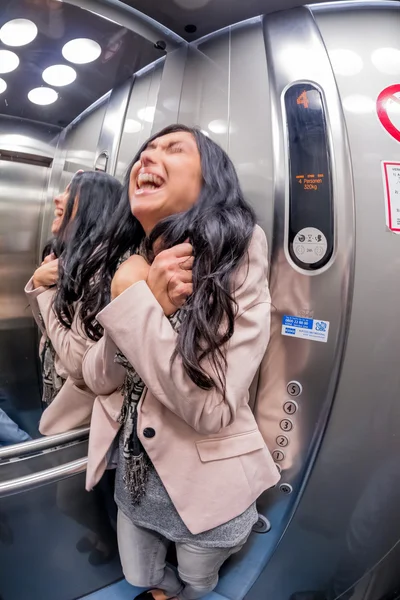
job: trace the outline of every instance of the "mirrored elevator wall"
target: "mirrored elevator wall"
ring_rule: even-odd
[[[40,391],[38,367],[36,358],[38,345],[37,329],[27,305],[23,290],[35,267],[39,248],[39,238],[50,173],[59,134],[61,128],[43,125],[23,119],[0,116],[0,278],[1,282],[0,303],[0,408],[29,435],[35,436],[40,412]]]

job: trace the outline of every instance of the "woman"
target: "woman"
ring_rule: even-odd
[[[111,283],[111,302],[107,305],[107,289],[95,291],[91,314],[86,314],[86,326],[93,336],[105,335],[85,353],[83,365],[84,379],[97,394],[91,425],[87,487],[94,486],[106,466],[106,456],[120,428],[116,490],[119,550],[126,579],[135,586],[150,588],[143,598],[192,600],[203,596],[216,586],[220,565],[244,545],[257,518],[255,502],[260,494],[280,479],[248,404],[248,391],[266,349],[269,336],[270,302],[267,281],[267,247],[264,232],[256,226],[253,212],[244,200],[233,164],[223,150],[197,130],[178,125],[164,129],[145,143],[128,170],[122,200],[108,235],[108,250],[95,257],[89,270],[96,270],[102,257],[101,281]],[[168,543],[176,542],[179,577],[165,562]],[[130,246],[135,252],[113,276],[118,260]]]
[[[88,341],[80,325],[80,309],[85,300],[82,296],[82,274],[86,262],[101,242],[104,230],[120,199],[121,185],[116,179],[104,173],[78,172],[64,193],[55,199],[56,210],[52,230],[55,236],[51,243],[51,250],[26,286],[25,290],[35,318],[43,334],[42,345],[43,403],[47,406],[40,423],[40,432],[46,435],[60,433],[89,423],[95,395],[85,385],[82,375],[82,358]]]
[[[79,171],[63,193],[55,198],[55,218],[52,225],[53,239],[48,243],[43,264],[36,271],[25,289],[36,320],[43,334],[42,344],[43,402],[47,407],[42,416],[39,428],[42,434],[48,435],[65,432],[89,423],[95,395],[85,384],[82,375],[82,358],[88,342],[80,323],[80,311],[85,304],[85,299],[82,294],[82,274],[89,257],[101,244],[104,230],[120,199],[121,185],[116,179],[104,173]],[[77,543],[77,551],[89,553],[88,561],[94,566],[110,562],[116,554],[115,534],[110,523],[105,502],[109,481],[103,481],[90,495],[83,491],[80,477],[58,482],[57,487],[57,503],[60,510],[86,529],[85,535]]]

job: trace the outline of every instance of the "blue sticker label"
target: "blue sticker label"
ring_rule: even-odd
[[[327,321],[306,318],[288,315],[284,315],[282,318],[282,335],[322,342],[327,342],[329,330],[329,322]]]

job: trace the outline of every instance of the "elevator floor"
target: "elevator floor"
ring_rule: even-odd
[[[125,581],[127,580],[122,580],[114,584],[82,598],[81,600],[133,600],[143,590],[132,586]],[[213,592],[205,596],[204,600],[227,600],[225,597],[217,593]]]

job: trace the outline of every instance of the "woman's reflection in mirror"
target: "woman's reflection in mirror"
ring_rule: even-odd
[[[34,273],[25,289],[33,314],[42,333],[41,350],[43,385],[43,404],[45,408],[39,426],[40,432],[45,435],[58,434],[89,424],[95,394],[85,385],[82,375],[82,358],[86,348],[87,338],[80,324],[79,308],[85,302],[82,297],[81,282],[87,260],[101,244],[104,230],[120,199],[121,185],[115,178],[101,172],[78,172],[64,191],[54,199],[55,217],[52,226],[53,237],[47,245],[43,254],[43,262]],[[57,504],[62,512],[85,527],[86,533],[77,543],[78,552],[89,552],[89,562],[95,566],[110,561],[116,554],[115,534],[108,518],[102,481],[90,495],[85,492],[80,478],[60,481],[57,485]]]

